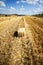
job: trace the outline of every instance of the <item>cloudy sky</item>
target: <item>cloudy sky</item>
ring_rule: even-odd
[[[43,0],[0,0],[0,14],[21,14],[30,15],[43,13]]]

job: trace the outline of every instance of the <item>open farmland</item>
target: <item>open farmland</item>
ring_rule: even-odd
[[[43,65],[43,18],[36,17],[32,16],[14,16],[4,17],[6,16],[2,17],[1,15],[0,20],[0,65]],[[26,35],[22,37],[18,37],[20,36],[16,37],[14,36],[14,32],[18,30],[20,28],[25,28],[25,31]]]

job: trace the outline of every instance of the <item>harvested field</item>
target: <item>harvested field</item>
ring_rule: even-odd
[[[43,65],[43,18],[36,17],[30,16],[10,16],[8,17],[0,17],[0,65]],[[25,31],[26,35],[21,37],[17,36],[16,38],[14,35],[15,31],[16,31],[20,28],[25,28]]]

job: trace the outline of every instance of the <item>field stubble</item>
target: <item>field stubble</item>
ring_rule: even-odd
[[[0,22],[0,65],[43,65],[43,22],[42,22],[40,17],[38,20],[37,16],[35,19],[34,17],[22,16],[21,17],[19,16],[15,17],[10,17],[6,19],[5,17],[4,20],[5,21]],[[24,27],[26,31],[26,36],[24,37],[16,37],[18,38],[14,37],[14,35],[13,35],[16,30],[19,30],[17,29],[22,27]]]

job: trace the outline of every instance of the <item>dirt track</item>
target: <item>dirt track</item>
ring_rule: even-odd
[[[43,20],[42,22],[43,19],[35,17],[23,16],[20,17],[20,16],[16,17],[10,17],[12,18],[9,17],[8,19],[1,22],[0,23],[0,65],[43,65]],[[14,37],[14,32],[19,28],[21,27],[25,27],[26,32],[26,36],[24,37],[16,37],[18,38]]]

